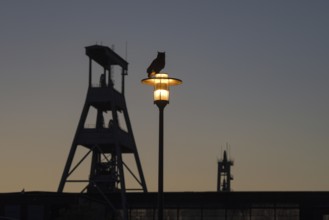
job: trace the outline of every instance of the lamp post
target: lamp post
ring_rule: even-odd
[[[143,84],[154,86],[154,104],[156,104],[159,109],[159,150],[158,173],[158,220],[163,220],[163,184],[164,180],[163,175],[163,137],[163,126],[164,110],[165,106],[169,103],[169,87],[171,86],[178,85],[182,84],[182,80],[174,78],[169,78],[168,74],[164,73],[158,73],[152,78],[147,78],[142,80]]]

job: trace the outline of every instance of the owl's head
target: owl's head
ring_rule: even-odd
[[[157,58],[164,58],[165,56],[165,52],[158,52]]]

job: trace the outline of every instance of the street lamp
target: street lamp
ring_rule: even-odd
[[[158,73],[152,78],[147,78],[142,80],[143,84],[154,86],[154,104],[158,105],[159,111],[159,148],[158,181],[158,220],[163,220],[163,164],[163,115],[165,106],[169,103],[169,87],[171,86],[178,85],[182,84],[182,80],[174,78],[169,78],[168,74],[164,73]]]

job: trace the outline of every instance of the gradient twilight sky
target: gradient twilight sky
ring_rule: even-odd
[[[329,190],[329,99],[329,1],[278,0],[274,1],[134,1],[115,3],[107,1],[77,1],[0,1],[0,97],[1,103],[0,126],[0,192],[18,191],[23,190],[56,191],[68,155],[85,99],[88,76],[88,62],[84,47],[98,43],[110,47],[114,45],[117,53],[125,57],[126,41],[128,45],[129,74],[126,80],[126,96],[128,108],[147,184],[150,191],[157,190],[158,111],[152,100],[152,88],[141,84],[140,80],[146,77],[146,68],[156,56],[157,51],[166,51],[166,66],[164,71],[184,81],[183,85],[172,88],[170,105],[165,109],[165,191],[216,191],[217,161],[226,142],[231,143],[230,154],[234,160],[232,188],[236,191],[253,190]]]

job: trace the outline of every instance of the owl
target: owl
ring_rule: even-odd
[[[164,68],[165,64],[165,52],[158,52],[157,57],[155,58],[147,69],[148,77],[150,78],[154,76],[154,75],[158,73]]]

